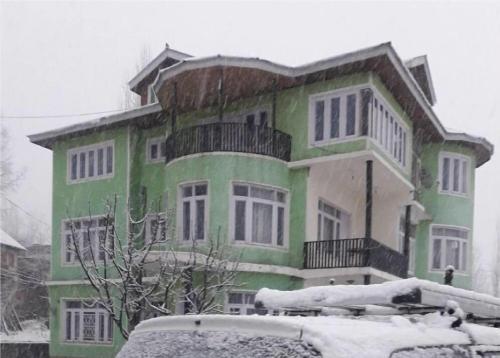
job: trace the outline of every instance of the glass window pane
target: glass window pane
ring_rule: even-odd
[[[158,155],[158,145],[156,144],[151,144],[150,149],[150,159],[155,160],[153,159],[157,159]]]
[[[323,224],[324,224],[323,240],[333,240],[334,238],[334,221],[330,219],[325,217],[324,220]]]
[[[402,151],[402,162],[403,166],[406,166],[406,145],[407,147],[406,140],[406,131],[404,131],[403,134]]]
[[[253,305],[255,301],[255,294],[253,293],[249,293],[245,294],[245,304],[248,304]]]
[[[108,146],[106,149],[106,172],[107,174],[111,174],[113,170],[113,148],[112,146]]]
[[[243,302],[243,294],[241,293],[229,293],[228,298],[228,303],[233,304],[242,304]]]
[[[101,147],[97,152],[97,175],[103,175],[104,171],[104,151]]]
[[[398,153],[397,158],[399,162],[402,162],[402,128],[403,127],[399,126],[398,139]]]
[[[442,190],[446,191],[449,190],[449,177],[450,163],[450,159],[448,158],[443,158],[442,178]]]
[[[356,96],[357,95],[353,94],[347,96],[347,108],[346,114],[347,112],[346,123],[346,134],[347,136],[356,134],[355,133],[356,117]]]
[[[186,186],[182,188],[183,197],[191,197],[192,195],[193,190],[192,186]]]
[[[79,340],[81,339],[80,334],[80,314],[79,312],[75,312],[74,315],[74,338],[75,340]]]
[[[278,218],[277,227],[277,245],[279,246],[283,246],[284,242],[284,208],[282,207],[278,207],[278,215],[277,220]]]
[[[324,110],[325,108],[324,101],[316,101],[315,104],[315,141],[319,141],[324,139]]]
[[[330,136],[332,138],[337,138],[339,137],[340,115],[340,99],[341,98],[337,97],[331,99],[331,116],[330,121],[331,119]]]
[[[114,323],[112,318],[108,313],[108,326],[107,339],[108,341],[112,341],[113,333],[113,327]]]
[[[206,184],[202,184],[200,185],[196,185],[195,188],[195,194],[196,196],[200,196],[207,195],[207,186]]]
[[[99,313],[99,341],[104,341],[104,326],[105,318],[104,313]]]
[[[78,155],[74,154],[72,155],[71,156],[71,179],[73,180],[77,179],[77,156]]]
[[[435,269],[440,269],[441,267],[441,240],[439,239],[434,239],[433,242],[433,255],[432,268]]]
[[[233,193],[234,195],[243,196],[248,196],[248,187],[243,185],[234,185],[233,189]]]
[[[191,213],[190,208],[190,202],[184,202],[183,205],[183,239],[186,240],[190,240],[190,227],[191,221],[190,217]]]
[[[88,341],[94,341],[95,339],[96,327],[96,321],[95,312],[84,312],[83,315],[83,340]]]
[[[65,339],[67,340],[71,340],[71,314],[72,316],[71,312],[66,312],[66,320]]]
[[[270,189],[267,189],[259,187],[251,187],[251,191],[250,192],[252,197],[263,199],[272,200],[274,199],[274,190]]]
[[[453,190],[454,192],[458,192],[459,190],[459,182],[460,164],[460,160],[458,159],[454,159],[453,162]]]
[[[245,239],[245,225],[246,205],[245,201],[236,201],[235,206],[235,240],[239,240],[244,241]]]
[[[387,110],[385,111],[384,128],[384,146],[387,150],[388,144],[388,140],[389,132],[388,128],[389,124],[389,115]]]
[[[451,265],[455,267],[457,269],[459,269],[460,251],[460,249],[459,242],[455,240],[446,240],[446,249],[445,256],[446,260],[445,264],[446,266]]]
[[[80,167],[79,178],[85,178],[86,176],[86,153],[80,153]]]
[[[272,205],[260,203],[253,203],[252,222],[252,242],[270,244],[272,243],[272,223],[273,211]]]
[[[467,165],[467,161],[465,160],[463,161],[462,162],[462,193],[466,194],[467,192],[468,176]]]
[[[376,98],[374,101],[373,116],[373,120],[372,137],[376,139],[378,138],[378,115],[379,117],[378,102]]]
[[[92,150],[93,151],[89,151],[88,156],[88,175],[89,177],[93,177],[94,175],[94,156],[95,152]]]
[[[205,201],[203,200],[197,200],[196,203],[196,221],[195,234],[196,240],[203,240],[204,238],[205,229],[204,225],[205,217]]]

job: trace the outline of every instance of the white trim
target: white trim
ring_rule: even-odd
[[[151,137],[146,140],[146,147],[145,151],[146,157],[146,164],[152,164],[165,163],[166,155],[162,155],[161,145],[163,144],[166,145],[166,138],[162,136],[157,136],[159,137]],[[151,153],[150,148],[153,144],[158,146],[157,156],[156,160],[151,158]]]
[[[457,270],[455,267],[454,275],[465,276],[470,276],[471,268],[472,268],[471,255],[473,242],[471,237],[472,231],[470,228],[462,226],[444,224],[434,223],[429,225],[428,238],[428,273],[437,273],[444,274],[446,265],[445,266],[446,256],[446,250],[443,250],[444,247],[442,242],[440,262],[443,269],[433,269],[433,248],[434,237],[431,230],[435,227],[440,227],[447,228],[456,229],[467,232],[467,239],[448,237],[438,237],[442,240],[446,240],[448,238],[457,240],[461,243],[465,242],[467,246],[466,259],[466,270]],[[458,259],[461,260],[462,256]]]
[[[147,104],[153,104],[158,102],[158,99],[156,94],[154,91],[154,89],[152,84],[149,84],[147,87]]]
[[[70,148],[66,153],[66,184],[70,185],[113,178],[115,174],[116,161],[115,140],[113,139],[82,146]],[[93,168],[94,172],[92,177],[88,176],[89,161],[87,153],[93,150],[94,156],[94,163]],[[98,174],[98,150],[103,150],[103,175]],[[107,172],[108,159],[107,150],[111,145],[112,151],[112,164],[111,173]],[[72,155],[76,155],[77,159],[76,166],[76,179],[71,179],[72,171]],[[84,167],[85,171],[85,178],[80,177],[81,173],[80,172],[81,167],[80,160],[82,152],[85,154],[85,163]]]
[[[168,58],[171,58],[178,61],[181,61],[187,58],[191,57],[191,55],[166,47],[161,53],[150,62],[137,74],[129,81],[128,85],[131,90],[135,89],[138,84],[163,62]]]
[[[471,161],[469,157],[459,153],[450,152],[446,151],[440,151],[438,158],[438,193],[444,195],[456,196],[459,197],[468,198],[473,195],[471,195],[471,190],[472,170]],[[449,158],[450,164],[448,182],[449,190],[442,190],[443,166],[443,161],[445,158]],[[454,181],[452,168],[454,159],[458,159],[460,161],[460,165],[458,174],[459,188],[459,192],[453,191],[452,187]],[[467,172],[466,173],[466,181],[465,192],[462,192],[463,182],[464,179],[462,169],[462,164],[464,160],[467,164],[466,165]]]
[[[257,247],[270,249],[274,249],[282,251],[288,251],[289,247],[289,234],[290,198],[290,190],[278,186],[243,180],[231,180],[229,187],[229,215],[228,236],[232,244],[236,246],[240,246]],[[272,239],[272,243],[270,244],[251,242],[251,230],[252,224],[251,215],[248,203],[246,202],[245,230],[246,232],[244,241],[238,241],[234,239],[235,209],[235,202],[237,199],[233,198],[233,190],[234,186],[239,184],[248,186],[248,196],[245,198],[251,198],[250,193],[250,187],[252,186],[282,192],[285,194],[285,204],[274,200],[272,205],[273,209],[273,215],[276,214],[276,223],[273,219]],[[277,224],[277,207],[283,207],[285,215],[283,225],[283,245],[281,246],[277,245],[277,227],[275,228]],[[260,202],[268,204],[270,201],[263,199],[254,198],[253,202]],[[245,197],[239,197],[241,201]]]
[[[285,165],[289,165],[289,162],[273,157],[265,155],[251,153],[233,152],[207,152],[203,153],[197,153],[184,156],[175,159],[167,163],[166,166],[167,167],[179,161],[198,158],[202,157],[215,155],[220,156],[218,155],[229,156],[238,156],[259,159],[263,159],[275,161],[279,162]]]

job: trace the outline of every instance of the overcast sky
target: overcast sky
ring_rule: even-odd
[[[290,65],[296,65],[390,41],[404,60],[427,53],[438,102],[434,109],[445,126],[485,137],[500,149],[500,3],[443,3],[427,2],[379,3],[375,2],[333,3],[215,3],[101,2],[42,3],[0,2],[1,59],[0,116],[48,116],[35,119],[2,119],[2,123],[11,131],[13,154],[17,168],[26,168],[26,176],[16,193],[11,194],[11,199],[42,220],[50,223],[51,203],[51,152],[28,142],[26,135],[57,128],[97,116],[57,117],[61,115],[99,112],[119,109],[123,85],[132,77],[143,48],[149,48],[153,56],[159,53],[167,41],[172,48],[198,56],[212,55],[217,53],[260,57]],[[475,233],[476,252],[485,271],[491,269],[496,261],[496,226],[500,220],[500,154],[477,170],[476,183]]]

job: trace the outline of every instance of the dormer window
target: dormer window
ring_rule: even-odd
[[[153,88],[153,84],[151,84],[148,86],[147,95],[147,103],[150,104],[158,102],[158,100]]]

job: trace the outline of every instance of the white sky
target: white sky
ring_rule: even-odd
[[[162,50],[166,41],[173,48],[195,55],[205,56],[219,53],[260,57],[286,64],[297,65],[384,42],[391,41],[403,60],[427,53],[438,101],[435,110],[445,126],[486,137],[500,149],[500,3],[409,2],[293,3],[234,3],[100,2],[42,3],[0,2],[1,59],[0,115],[53,115],[98,112],[119,108],[123,84],[132,77],[142,49],[147,46],[154,57]],[[18,168],[26,168],[26,176],[16,193],[9,197],[44,221],[50,222],[51,202],[51,151],[29,144],[26,135],[56,128],[96,117],[29,119],[2,119],[2,123],[11,131],[13,153]],[[476,254],[483,270],[492,270],[496,261],[496,226],[500,219],[500,154],[477,170],[476,184],[475,233]]]

